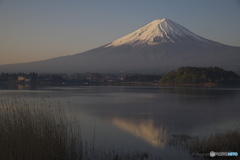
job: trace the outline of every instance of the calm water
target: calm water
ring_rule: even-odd
[[[176,151],[175,148],[168,146],[168,141],[173,134],[185,134],[193,136],[203,136],[235,129],[240,127],[240,87],[229,87],[213,88],[186,86],[164,87],[152,86],[148,87],[122,86],[84,86],[80,87],[62,87],[40,88],[36,90],[0,90],[0,98],[19,97],[23,97],[34,100],[37,100],[43,97],[50,102],[61,102],[61,104],[70,104],[75,107],[76,111],[81,122],[82,139],[92,145],[94,131],[95,129],[95,146],[97,147],[113,149],[117,151],[146,151],[156,155],[160,154],[165,159],[191,159],[187,153]]]

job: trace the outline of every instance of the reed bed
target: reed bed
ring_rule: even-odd
[[[236,130],[234,131],[230,131],[224,134],[219,134],[211,135],[210,137],[199,139],[201,138],[194,138],[190,141],[189,146],[190,151],[200,151],[209,153],[210,151],[221,152],[227,152],[240,151],[240,132]]]
[[[0,159],[3,160],[78,160],[82,159],[82,142],[80,132],[80,127],[78,122],[74,121],[74,119],[66,114],[64,109],[57,104],[47,104],[46,100],[42,99],[39,103],[33,103],[25,99],[19,98],[10,98],[8,99],[1,99],[0,104]]]
[[[210,135],[212,136],[204,137],[193,137],[185,135],[172,135],[172,139],[170,141],[170,145],[171,145],[178,148],[179,149],[188,151],[195,159],[205,159],[205,160],[217,158],[218,159],[229,159],[240,160],[240,156],[234,157],[216,157],[211,157],[203,154],[208,154],[212,151],[217,152],[238,152],[239,155],[240,153],[240,132],[239,130],[235,130],[233,131],[229,131],[226,133],[219,134],[221,133]]]

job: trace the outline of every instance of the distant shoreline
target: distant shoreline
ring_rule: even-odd
[[[223,86],[224,85],[224,86],[228,85],[232,85],[232,84],[223,84],[209,83],[197,83],[195,84],[158,84],[161,86],[196,86],[194,85],[199,86],[206,86],[210,87],[219,86]],[[233,86],[234,85],[236,84],[233,84]]]
[[[78,86],[196,86],[207,87],[232,86],[240,86],[240,84],[223,84],[209,83],[205,83],[187,84],[163,84],[155,82],[124,82],[106,83],[45,83],[41,82],[25,83],[4,82],[0,82],[0,89],[10,89],[8,88],[15,89],[35,89],[39,87],[52,87],[56,86],[60,87],[73,86],[71,87]]]

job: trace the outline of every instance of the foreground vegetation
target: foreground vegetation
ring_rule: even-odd
[[[171,140],[170,141],[170,145],[183,149],[184,148],[196,159],[203,159],[207,160],[214,159],[208,155],[211,151],[218,152],[238,152],[238,156],[236,157],[225,157],[227,156],[220,157],[216,156],[215,158],[220,159],[229,159],[240,160],[239,152],[240,150],[240,133],[239,129],[234,131],[230,131],[224,134],[215,134],[208,137],[193,137],[185,135],[173,135]]]
[[[177,71],[173,71],[163,76],[159,82],[161,84],[196,84],[205,83],[224,84],[233,84],[240,83],[240,76],[231,71],[226,71],[221,68],[215,67],[207,67],[209,68],[201,67],[181,67],[183,68],[179,68]]]
[[[78,160],[82,159],[82,144],[80,132],[80,128],[77,123],[73,123],[70,117],[67,117],[64,110],[60,107],[47,104],[44,99],[37,105],[33,105],[26,100],[19,98],[13,98],[11,99],[2,99],[0,106],[0,159],[3,160],[71,160]]]

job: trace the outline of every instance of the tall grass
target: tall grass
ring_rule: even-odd
[[[0,104],[0,159],[3,160],[77,160],[82,159],[82,143],[81,139],[80,130],[79,123],[73,123],[75,118],[72,118],[66,114],[64,109],[57,104],[53,105],[53,104],[48,105],[44,99],[40,102],[35,105],[28,101],[24,99],[18,98],[12,98],[8,99],[1,99]]]
[[[231,152],[235,151],[239,152],[240,150],[240,132],[236,130],[234,131],[230,131],[224,134],[219,134],[211,135],[210,137],[199,139],[201,138],[191,138],[193,139],[189,142],[189,148],[191,152],[198,151],[204,152],[208,153],[212,151],[219,152]]]
[[[209,154],[211,151],[218,152],[236,152],[240,153],[240,131],[238,130],[233,130],[223,134],[217,133],[219,134],[214,134],[208,137],[193,137],[185,135],[173,135],[171,140],[170,141],[170,145],[172,145],[178,148],[179,149],[186,149],[194,158],[199,159],[203,159],[207,160],[210,159],[214,159],[208,155],[209,156],[201,156],[201,153],[205,154]],[[216,157],[214,158],[221,159],[229,159],[240,160],[240,156],[234,157],[228,157],[224,156],[226,157]]]

